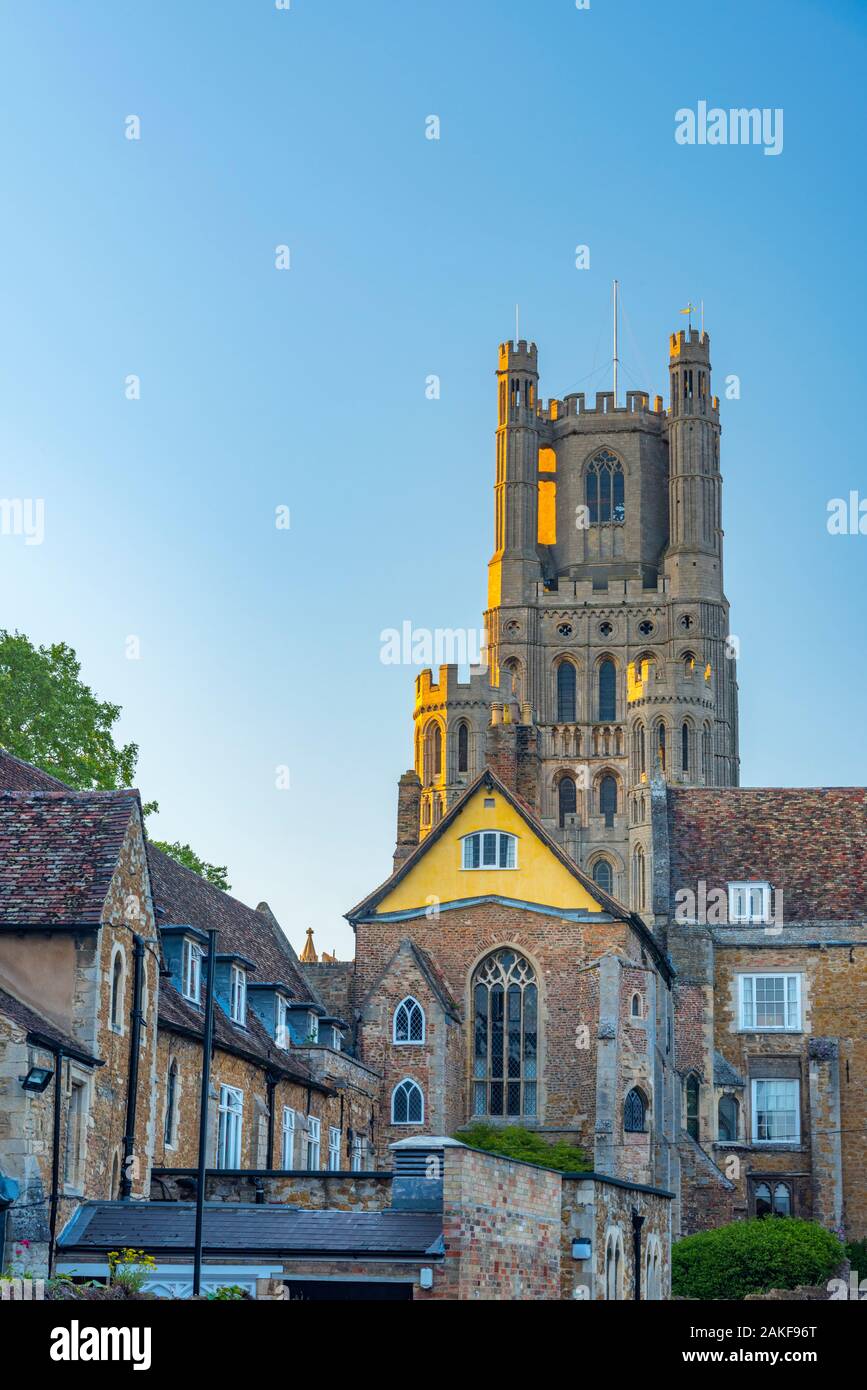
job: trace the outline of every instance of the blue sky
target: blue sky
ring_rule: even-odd
[[[827,501],[867,487],[862,435],[864,348],[865,9],[855,2],[699,5],[507,0],[413,6],[402,0],[294,0],[288,13],[267,0],[157,0],[141,5],[0,4],[0,440],[4,497],[45,498],[45,543],[0,536],[0,625],[75,646],[91,686],[123,706],[121,736],[140,743],[139,788],[163,808],[154,834],[190,840],[205,857],[228,866],[237,896],[270,902],[297,946],[311,924],[321,947],[352,950],[342,913],[387,875],[393,850],[396,779],[410,763],[413,670],[379,662],[384,627],[479,627],[491,544],[496,346],[515,326],[539,344],[542,395],[608,385],[611,278],[623,282],[625,385],[665,391],[668,336],[688,299],[704,299],[718,392],[728,374],[741,377],[741,400],[722,402],[726,585],[739,640],[743,784],[858,784],[867,781],[864,537],[827,534]],[[754,147],[683,147],[674,142],[675,111],[699,102],[784,109],[784,150],[775,158]],[[575,270],[576,244],[591,246],[590,270]],[[291,247],[291,271],[273,268],[279,244]],[[141,400],[124,398],[127,375],[141,377]],[[441,400],[426,400],[425,379],[441,376]],[[424,139],[429,114],[441,118],[441,140]],[[125,139],[127,116],[141,118],[141,140]],[[273,523],[279,505],[292,509],[288,532]],[[127,637],[140,639],[141,659],[126,659]],[[289,767],[290,789],[275,788],[277,767]]]

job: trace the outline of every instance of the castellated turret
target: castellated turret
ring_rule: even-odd
[[[711,393],[709,338],[691,328],[669,337],[670,405],[641,390],[629,390],[624,401],[599,391],[592,405],[582,392],[541,403],[535,343],[501,343],[498,354],[494,534],[485,619],[490,670],[475,670],[464,684],[453,666],[418,676],[415,706],[415,771],[419,779],[419,835],[424,836],[485,764],[497,767],[573,858],[607,890],[638,911],[650,911],[650,782],[656,776],[684,785],[733,786],[738,782],[737,687],[723,583],[718,401]]]

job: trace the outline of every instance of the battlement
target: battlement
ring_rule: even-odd
[[[560,575],[556,591],[548,588],[543,581],[536,581],[536,597],[548,604],[552,593],[556,593],[558,606],[564,602],[597,606],[604,606],[626,600],[632,600],[645,607],[654,594],[664,594],[668,592],[667,578],[660,573],[655,587],[647,588],[640,579],[613,579],[603,584],[587,579],[573,579]]]
[[[631,705],[646,698],[675,698],[695,700],[706,696],[711,707],[713,703],[713,671],[709,664],[702,667],[696,665],[687,669],[681,661],[662,663],[645,659],[631,662],[627,665],[627,703]]]
[[[541,419],[551,422],[577,416],[601,416],[623,418],[638,415],[650,415],[658,420],[665,417],[663,398],[657,394],[651,407],[649,393],[641,390],[631,390],[626,393],[626,404],[615,406],[613,391],[595,392],[595,405],[588,405],[585,392],[571,393],[560,400],[552,397],[547,407],[538,406],[537,413]]]
[[[416,688],[415,703],[416,711],[453,702],[464,703],[475,703],[481,701],[488,704],[496,697],[497,689],[491,683],[491,670],[487,667],[477,666],[469,668],[469,679],[461,681],[458,676],[459,668],[454,664],[439,666],[438,678],[434,680],[433,671],[429,668],[422,670],[416,678]]]
[[[690,328],[686,330],[680,330],[670,335],[670,363],[681,362],[695,362],[709,365],[710,345],[709,335],[698,328]]]
[[[527,371],[533,373],[537,373],[537,347],[535,343],[529,343],[525,340],[519,340],[516,346],[513,340],[499,344],[498,361],[498,371]]]

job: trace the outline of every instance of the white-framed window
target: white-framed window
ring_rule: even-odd
[[[481,870],[514,869],[518,868],[517,859],[517,836],[508,833],[497,831],[474,832],[462,838],[462,870]]]
[[[420,1045],[424,1043],[426,1030],[425,1015],[422,1007],[414,997],[408,996],[400,1003],[395,1011],[393,1022],[393,1042],[397,1045]]]
[[[319,1021],[318,1017],[315,1013],[311,1012],[307,1014],[307,1029],[306,1040],[310,1042],[317,1043],[319,1039]]]
[[[351,1160],[351,1171],[356,1172],[364,1171],[366,1164],[367,1141],[365,1137],[361,1136],[354,1136],[352,1143]]]
[[[200,1004],[201,990],[201,968],[203,953],[201,947],[189,938],[184,938],[182,954],[182,992],[185,998],[196,1004]]]
[[[241,1165],[241,1151],[243,1103],[243,1091],[224,1084],[220,1089],[219,1110],[219,1123],[216,1168],[221,1169],[238,1169]]]
[[[763,924],[770,922],[771,896],[771,885],[766,882],[742,882],[728,884],[728,923],[755,924]]]
[[[800,1139],[800,1121],[799,1082],[795,1079],[755,1079],[752,1083],[752,1140],[756,1143],[798,1143]]]
[[[339,1171],[341,1167],[341,1150],[342,1134],[340,1129],[335,1127],[329,1127],[328,1136],[328,1169],[331,1171]]]
[[[244,1024],[246,1020],[246,1001],[247,985],[246,972],[241,966],[234,964],[231,966],[230,983],[230,1015],[232,1020],[240,1024]]]
[[[755,1031],[801,1031],[801,978],[800,974],[768,973],[764,974],[744,974],[739,976],[739,1016],[741,1029]]]
[[[424,1123],[424,1098],[420,1086],[410,1078],[406,1078],[394,1088],[392,1093],[391,1114],[392,1125],[416,1125]]]
[[[285,1170],[291,1170],[295,1168],[295,1149],[296,1117],[294,1109],[287,1107],[283,1107],[282,1124],[281,1167]]]
[[[71,1073],[69,1078],[64,1166],[64,1182],[67,1187],[82,1188],[84,1180],[87,1121],[89,1102],[89,1082],[85,1076]]]
[[[288,1003],[282,995],[277,995],[276,1002],[276,1042],[278,1047],[285,1050],[289,1048],[291,1040],[288,1018]]]
[[[307,1169],[313,1171],[320,1169],[321,1155],[321,1120],[313,1116],[307,1116]]]

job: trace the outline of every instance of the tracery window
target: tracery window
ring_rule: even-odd
[[[608,450],[601,450],[589,463],[586,474],[586,500],[591,525],[614,522],[621,523],[625,520],[624,479],[622,466],[617,458]]]
[[[607,658],[600,664],[598,678],[598,717],[600,721],[616,720],[616,668],[613,660]]]
[[[424,1120],[424,1105],[423,1094],[418,1084],[410,1078],[406,1078],[395,1087],[392,1096],[392,1124],[422,1124]]]
[[[557,722],[573,723],[576,718],[576,670],[571,661],[562,660],[557,668]]]
[[[425,1041],[425,1016],[421,1005],[413,997],[409,996],[400,1003],[395,1011],[393,1025],[393,1042],[399,1045],[420,1044]]]
[[[558,798],[559,824],[561,828],[565,826],[567,816],[576,814],[577,808],[577,790],[575,780],[569,776],[563,776],[558,785]]]
[[[624,1105],[624,1130],[629,1133],[646,1133],[646,1103],[643,1093],[637,1088],[633,1088],[627,1095]]]
[[[527,959],[505,947],[489,955],[478,967],[473,978],[473,1111],[476,1116],[534,1117],[537,1111],[538,1041],[538,993],[535,974]]]
[[[593,867],[592,874],[594,882],[606,893],[611,894],[613,890],[613,872],[611,863],[605,859],[598,859]]]

